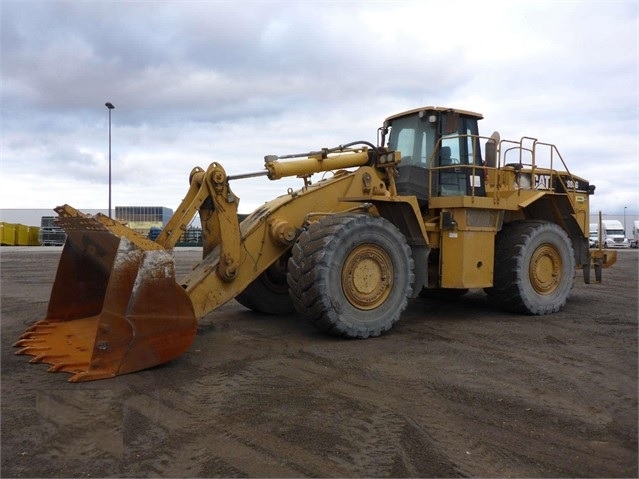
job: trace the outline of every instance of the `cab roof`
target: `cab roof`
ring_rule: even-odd
[[[450,111],[459,113],[460,115],[473,117],[477,119],[483,119],[483,115],[480,113],[452,108],[446,107],[427,106],[406,111],[387,117],[385,121],[388,122],[400,117],[411,115],[422,111],[427,112],[431,111],[442,112]]]

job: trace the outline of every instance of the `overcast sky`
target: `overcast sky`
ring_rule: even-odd
[[[108,208],[108,101],[116,105],[112,113],[112,205],[158,205],[175,209],[188,189],[190,169],[217,161],[231,174],[261,170],[264,155],[298,153],[360,140],[376,143],[376,131],[386,116],[425,105],[446,106],[481,112],[480,132],[487,136],[497,129],[503,138],[530,136],[557,145],[571,172],[589,180],[597,187],[590,212],[639,214],[638,44],[639,21],[637,0],[574,1],[415,1],[399,2],[145,1],[141,2],[1,0],[1,165],[0,208],[52,208],[65,202],[81,209]],[[240,212],[248,213],[269,199],[301,186],[300,180],[271,181],[259,178],[232,182],[232,188],[240,198]]]

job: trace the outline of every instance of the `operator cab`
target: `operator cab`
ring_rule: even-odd
[[[427,207],[430,196],[444,196],[485,195],[484,175],[474,167],[483,166],[478,136],[478,121],[484,117],[480,114],[468,111],[437,107],[425,107],[391,116],[385,120],[382,130],[381,145],[389,134],[387,147],[392,150],[401,152],[401,161],[397,168],[398,174],[396,181],[398,195],[415,195],[421,207]]]

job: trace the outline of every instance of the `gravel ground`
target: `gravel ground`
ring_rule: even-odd
[[[105,380],[71,384],[66,373],[48,374],[46,364],[29,365],[27,356],[16,356],[12,345],[25,328],[44,316],[61,248],[1,248],[0,253],[1,281],[1,477],[610,477],[638,477],[638,251],[619,251],[618,264],[604,272],[604,285],[577,284],[563,312],[541,317],[513,315],[492,309],[481,290],[451,302],[421,299],[413,300],[395,329],[378,339],[340,340],[323,335],[295,315],[268,318],[251,312],[233,301],[201,320],[195,342],[181,358],[149,370]],[[176,251],[178,270],[185,273],[198,259],[199,251],[186,249]]]

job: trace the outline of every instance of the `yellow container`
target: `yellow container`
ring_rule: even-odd
[[[29,227],[25,225],[19,224],[15,224],[15,246],[27,246],[29,243]]]
[[[0,222],[0,244],[2,245],[11,246],[15,245],[15,241],[16,235],[15,231],[16,229],[14,224],[4,222]]]
[[[38,246],[40,245],[39,238],[39,232],[40,228],[35,226],[30,226],[29,229],[29,243],[27,243],[31,246]]]

